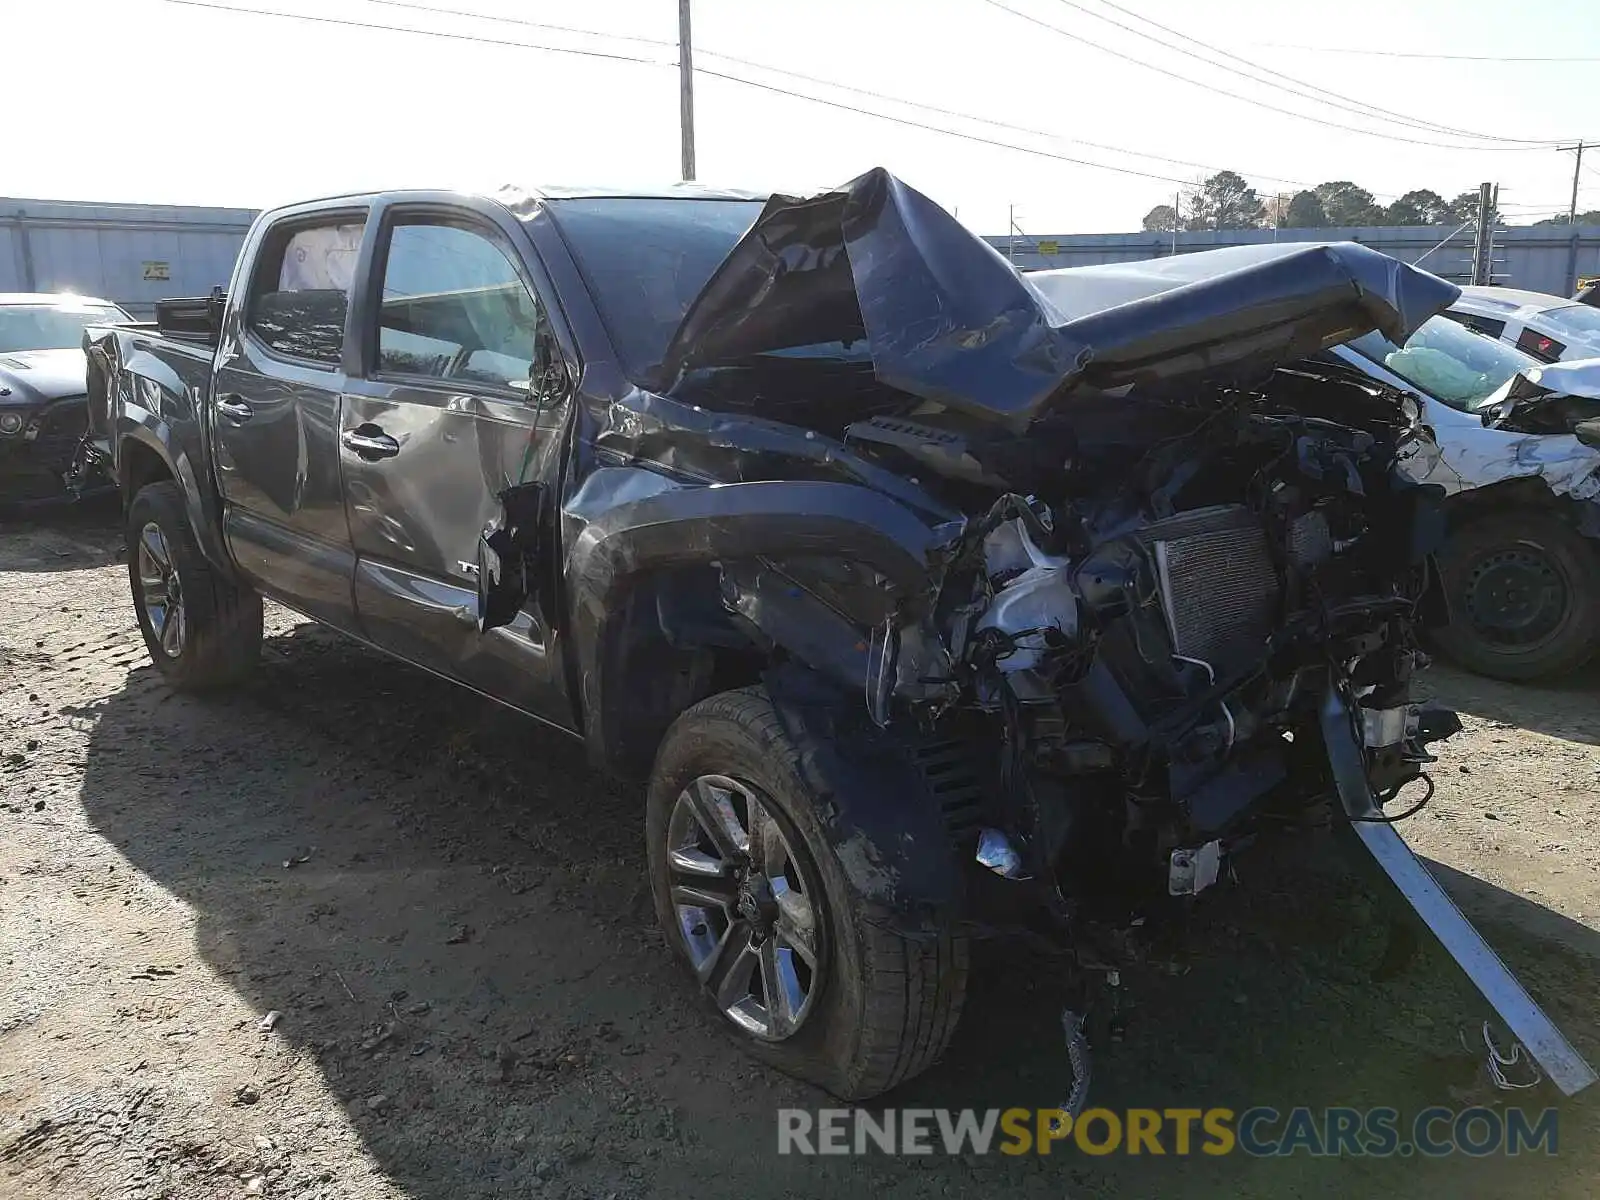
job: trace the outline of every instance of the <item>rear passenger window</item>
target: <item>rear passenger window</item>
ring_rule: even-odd
[[[319,223],[294,223],[269,231],[257,263],[246,319],[250,332],[275,353],[330,366],[340,365],[350,291],[362,238],[363,222],[344,214],[336,220]]]
[[[378,372],[481,384],[527,395],[540,313],[538,304],[521,280],[510,258],[485,234],[457,225],[417,220],[394,226],[385,262],[376,362]]]

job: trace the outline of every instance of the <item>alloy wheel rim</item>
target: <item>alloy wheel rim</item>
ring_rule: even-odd
[[[778,1042],[793,1036],[809,1016],[823,985],[826,962],[820,881],[810,860],[798,852],[771,812],[773,806],[752,787],[727,776],[707,775],[693,779],[676,800],[668,824],[666,854],[677,933],[697,975],[727,1018],[758,1039]]]
[[[177,658],[182,654],[187,632],[181,580],[174,564],[170,547],[158,525],[151,521],[140,531],[137,554],[137,563],[140,591],[140,601],[158,645],[168,658]]]

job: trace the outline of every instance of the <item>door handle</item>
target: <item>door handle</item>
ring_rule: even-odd
[[[253,409],[236,394],[227,394],[217,397],[215,403],[216,409],[225,416],[236,422],[243,422],[249,420],[253,415]]]
[[[340,439],[343,446],[365,459],[371,460],[392,457],[399,453],[400,445],[393,437],[383,433],[376,426],[365,424],[354,429],[343,432]]]

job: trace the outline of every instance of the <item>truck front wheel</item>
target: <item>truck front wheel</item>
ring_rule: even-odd
[[[942,1052],[957,1023],[964,997],[968,965],[968,943],[948,927],[908,938],[873,920],[824,832],[813,785],[806,782],[807,734],[786,728],[764,690],[752,688],[718,694],[685,711],[669,730],[658,752],[647,803],[647,850],[654,905],[669,942],[695,978],[708,1002],[750,1054],[847,1100],[872,1097],[925,1070]],[[835,791],[851,786],[845,779],[828,781]]]
[[[263,634],[261,597],[222,578],[201,553],[187,514],[180,485],[170,480],[150,484],[138,491],[127,511],[127,538],[130,583],[139,626],[154,664],[173,687],[186,691],[200,691],[234,684],[248,674],[258,659]]]

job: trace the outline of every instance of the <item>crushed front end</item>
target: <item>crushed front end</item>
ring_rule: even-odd
[[[1052,486],[1001,494],[970,526],[950,565],[932,623],[952,663],[950,706],[986,713],[999,753],[992,831],[1014,846],[1021,870],[1066,902],[1115,909],[1147,895],[1198,893],[1217,879],[1230,851],[1268,825],[1325,820],[1333,794],[1320,734],[1321,699],[1330,686],[1347,699],[1376,795],[1394,799],[1433,761],[1427,746],[1459,728],[1451,714],[1414,703],[1410,680],[1428,660],[1416,642],[1420,625],[1443,616],[1430,554],[1441,532],[1436,492],[1413,481],[1408,464],[1430,444],[1408,403],[1351,382],[1281,369],[1253,388],[1193,385],[1166,396],[1122,395],[1076,409],[1071,429],[1033,430],[1030,440],[1059,436],[1062,468]]]
[[[860,512],[874,537],[840,540],[820,522],[849,521],[856,501],[814,510],[804,529],[789,519],[764,555],[728,536],[735,512],[715,530],[722,603],[776,655],[828,678],[869,727],[927,749],[944,773],[928,782],[977,881],[1047,913],[1071,946],[1097,926],[1126,925],[1216,884],[1235,852],[1267,830],[1335,824],[1384,831],[1360,840],[1565,1091],[1594,1078],[1523,992],[1518,1002],[1464,938],[1418,881],[1427,877],[1388,823],[1431,794],[1431,745],[1460,730],[1454,713],[1416,702],[1411,683],[1427,662],[1418,634],[1449,619],[1432,556],[1444,535],[1438,447],[1414,400],[1314,356],[1375,328],[1400,341],[1459,294],[1452,285],[1359,246],[1266,246],[1022,276],[925,198],[878,171],[805,202],[775,199],[698,296],[646,391],[615,407],[600,447],[737,487],[762,479],[834,480],[926,521],[926,538],[907,538]]]

